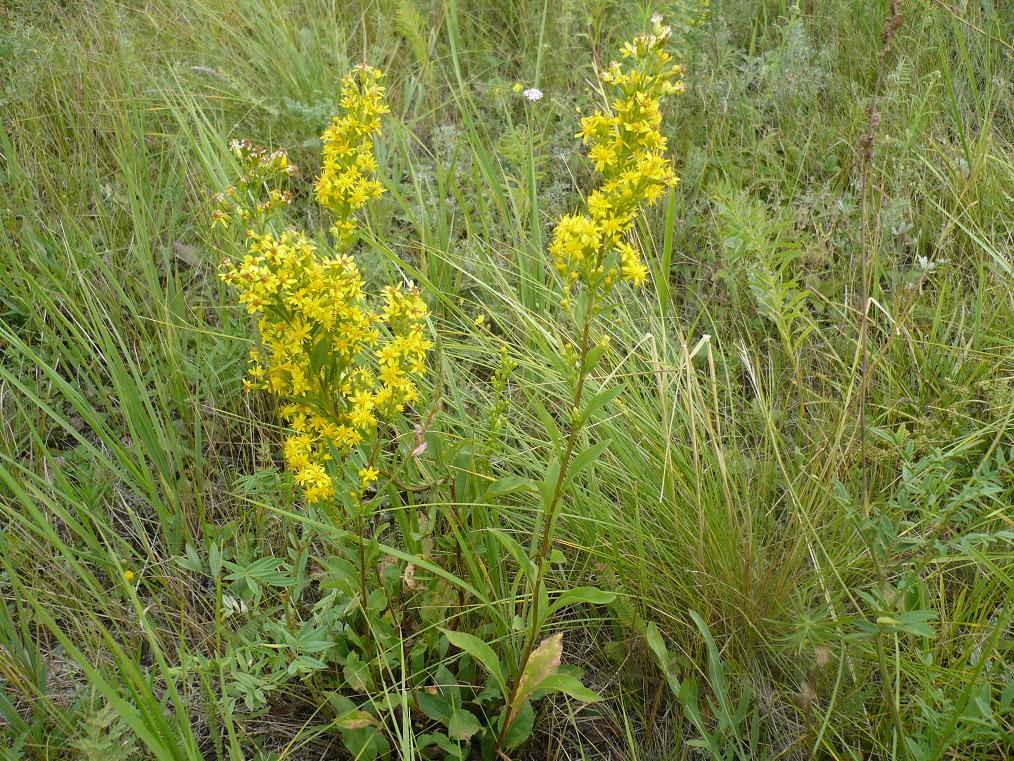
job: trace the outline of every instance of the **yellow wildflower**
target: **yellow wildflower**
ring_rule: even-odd
[[[558,220],[549,249],[556,269],[569,285],[582,279],[588,287],[608,290],[618,278],[639,285],[646,280],[647,270],[638,251],[621,239],[632,227],[641,206],[657,203],[666,188],[676,184],[678,179],[666,154],[666,141],[661,132],[661,102],[666,96],[683,92],[682,69],[663,48],[672,31],[655,18],[652,33],[639,35],[625,45],[620,53],[633,64],[627,70],[616,61],[600,74],[600,79],[610,92],[611,113],[599,111],[582,118],[580,130],[576,136],[589,146],[588,154],[604,181],[585,200],[586,214],[566,214]]]
[[[383,193],[384,187],[370,176],[377,166],[373,151],[373,137],[381,133],[380,117],[389,111],[384,99],[385,89],[380,83],[382,72],[368,66],[359,66],[342,79],[340,103],[345,113],[334,117],[330,127],[321,135],[324,145],[321,175],[317,178],[315,189],[317,199],[320,204],[334,213],[337,219],[332,229],[340,248],[345,248],[351,243],[356,227],[353,213]]]
[[[427,313],[426,305],[415,287],[388,286],[381,290],[380,304],[374,307],[367,300],[360,271],[350,255],[324,255],[304,233],[290,229],[275,233],[260,225],[246,229],[243,256],[236,262],[224,262],[220,277],[238,293],[238,302],[258,318],[259,344],[251,350],[245,390],[265,389],[280,400],[280,415],[288,428],[283,448],[286,465],[309,504],[334,498],[331,463],[375,435],[380,420],[390,421],[419,398],[416,382],[425,374],[425,356],[433,344],[423,334]],[[315,187],[318,200],[337,216],[334,228],[340,251],[348,245],[357,227],[352,213],[384,190],[371,175],[377,165],[372,150],[373,136],[380,134],[380,116],[386,112],[380,71],[361,66],[343,79],[341,91],[342,115],[336,116],[324,134],[323,169]],[[256,177],[263,184],[274,174],[291,174],[284,151],[266,152],[243,141],[233,148],[249,172],[239,188],[249,188]],[[268,201],[239,215],[249,224],[264,218],[265,208],[286,198],[271,190]],[[241,189],[229,189],[222,197],[240,208]]]
[[[379,474],[377,470],[371,467],[365,467],[359,471],[360,484],[364,489],[377,480]]]

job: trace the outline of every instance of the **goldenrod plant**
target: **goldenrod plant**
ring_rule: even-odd
[[[0,756],[6,761],[498,761],[540,758],[741,761],[778,758],[997,761],[1014,757],[1013,623],[1014,341],[1010,19],[999,2],[759,3],[749,0],[372,0],[368,2],[16,0],[0,5],[0,204]]]
[[[417,291],[385,286],[381,307],[370,307],[356,261],[345,252],[354,244],[358,210],[383,193],[372,147],[386,109],[381,71],[363,66],[343,78],[339,114],[324,133],[322,169],[315,184],[315,198],[337,217],[331,229],[338,252],[324,254],[306,234],[291,228],[274,231],[272,221],[292,198],[273,184],[294,172],[283,151],[270,152],[239,142],[232,147],[245,172],[239,183],[221,194],[212,221],[226,227],[233,218],[244,224],[242,257],[225,262],[221,278],[237,291],[239,303],[258,318],[259,343],[250,353],[246,391],[265,391],[276,399],[285,429],[284,460],[307,505],[343,506],[330,514],[354,522],[358,545],[360,624],[366,674],[390,667],[372,645],[380,625],[369,613],[391,613],[389,605],[371,610],[371,593],[384,590],[382,580],[370,578],[366,542],[382,490],[373,488],[381,474],[393,478],[394,464],[380,461],[393,448],[381,438],[406,407],[421,402],[416,383],[426,373],[426,356],[433,343],[424,336],[426,305]],[[608,603],[614,595],[594,588],[549,590],[546,578],[556,519],[571,480],[605,450],[606,441],[583,450],[577,444],[587,418],[617,393],[607,388],[588,398],[584,387],[606,347],[592,332],[596,318],[608,311],[614,287],[621,281],[643,286],[648,271],[629,237],[641,209],[652,205],[677,181],[661,131],[663,99],[682,91],[681,70],[665,47],[671,30],[656,16],[651,31],[634,38],[620,50],[628,65],[613,62],[599,77],[608,95],[607,109],[582,119],[580,136],[603,181],[584,200],[585,213],[561,216],[548,251],[560,281],[562,307],[573,310],[578,337],[564,349],[570,391],[568,428],[542,482],[541,534],[521,572],[528,587],[528,609],[519,663],[506,667],[487,645],[474,635],[446,629],[445,638],[483,665],[501,692],[502,707],[488,729],[470,733],[482,735],[484,754],[493,759],[523,743],[531,730],[532,698],[561,691],[586,702],[599,699],[572,674],[561,672],[563,641],[559,633],[535,645],[551,613],[578,603]],[[511,365],[503,355],[492,387],[499,398]],[[491,408],[491,437],[502,427],[502,401]],[[470,712],[464,722],[482,724]]]
[[[346,462],[358,466],[358,481],[351,491],[367,488],[377,479],[377,426],[385,426],[419,398],[415,380],[425,374],[425,357],[433,343],[424,337],[427,307],[415,288],[403,289],[400,284],[382,288],[382,305],[368,305],[363,281],[354,259],[347,255],[322,253],[305,234],[292,229],[258,233],[256,228],[289,197],[270,187],[267,200],[250,207],[237,203],[232,212],[248,225],[244,231],[245,253],[239,261],[225,261],[221,278],[236,290],[248,313],[258,316],[259,345],[251,350],[246,391],[265,390],[280,401],[280,414],[288,429],[284,447],[286,463],[309,504],[335,499],[334,480],[345,480]],[[354,212],[382,193],[382,185],[373,178],[372,137],[380,132],[380,115],[386,112],[379,71],[363,66],[343,80],[340,104],[344,111],[324,134],[324,167],[316,183],[316,198],[338,217],[332,229],[339,249],[347,248],[357,227]],[[278,175],[291,171],[283,152],[268,154],[239,143],[233,149],[247,171],[240,186],[273,180],[264,167]],[[354,452],[373,446],[372,454],[355,460]],[[226,220],[225,211],[216,210],[216,219]]]
[[[377,614],[393,615],[389,604],[374,605],[377,591],[384,597],[383,583],[369,568],[377,561],[371,531],[384,480],[389,482],[397,470],[398,419],[420,399],[417,383],[426,375],[426,356],[433,344],[426,336],[427,307],[415,286],[385,285],[376,299],[368,299],[356,260],[346,252],[354,242],[357,226],[355,212],[384,191],[374,175],[373,137],[380,134],[380,116],[386,112],[379,70],[360,66],[342,80],[340,113],[324,133],[323,167],[315,185],[317,201],[334,213],[334,250],[325,242],[322,249],[303,232],[290,227],[274,231],[291,196],[271,184],[294,172],[283,151],[266,152],[245,142],[233,143],[233,151],[245,172],[239,183],[218,196],[212,223],[227,227],[234,218],[242,223],[242,254],[223,263],[221,279],[235,290],[246,312],[257,317],[258,343],[250,350],[245,391],[266,392],[276,400],[284,430],[283,459],[307,506],[319,506],[335,525],[353,529],[357,548],[354,573],[359,611],[356,644],[362,647],[362,661],[344,660],[345,669],[354,668],[356,684],[364,684],[381,669],[382,627],[390,631],[391,621],[374,620]],[[354,733],[347,743],[357,751],[374,746]],[[346,728],[360,730],[357,709],[352,709]],[[342,558],[324,557],[320,562],[333,568]]]
[[[602,175],[602,183],[584,199],[585,213],[564,215],[556,224],[549,251],[560,280],[562,306],[573,309],[577,334],[563,349],[567,381],[573,395],[563,401],[568,412],[566,430],[538,488],[542,500],[540,536],[526,571],[530,602],[520,659],[515,668],[493,749],[496,757],[506,745],[515,746],[523,735],[509,742],[509,733],[523,707],[536,691],[559,689],[586,701],[597,697],[569,675],[558,673],[562,654],[562,635],[555,635],[535,645],[551,613],[580,602],[609,603],[614,595],[591,587],[568,590],[548,590],[546,580],[558,513],[567,496],[568,484],[607,450],[608,439],[583,450],[579,447],[581,430],[594,412],[616,397],[621,388],[603,388],[593,395],[586,394],[586,381],[603,357],[608,340],[594,336],[596,319],[610,310],[613,287],[622,280],[637,286],[644,284],[648,272],[638,251],[628,239],[641,208],[657,203],[665,189],[676,184],[677,178],[666,152],[666,140],[660,132],[663,99],[683,91],[682,71],[665,47],[672,31],[655,15],[650,33],[640,34],[621,48],[627,67],[614,60],[598,77],[605,87],[609,111],[597,111],[583,119],[578,136],[588,148],[588,157]]]

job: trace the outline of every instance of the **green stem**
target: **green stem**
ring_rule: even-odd
[[[366,648],[367,662],[372,661],[372,640],[368,610],[368,600],[369,594],[367,582],[366,553],[366,513],[367,507],[361,494],[359,500],[359,518],[358,533],[361,609],[365,624],[364,633]],[[378,434],[375,441],[367,465],[368,469],[373,467],[380,450],[380,435]]]
[[[589,296],[579,347],[578,368],[578,380],[575,391],[569,433],[560,461],[560,466],[551,499],[544,512],[542,536],[538,552],[534,559],[538,565],[537,575],[532,588],[532,605],[531,622],[521,660],[508,698],[504,708],[504,719],[493,748],[493,759],[497,758],[516,709],[515,705],[522,677],[532,654],[541,627],[539,623],[540,609],[540,594],[548,566],[548,558],[555,515],[563,495],[563,487],[582,425],[580,410],[587,374],[585,366],[587,355],[590,349],[590,331],[595,302],[593,291]]]

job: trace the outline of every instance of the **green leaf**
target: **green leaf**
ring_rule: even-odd
[[[543,681],[557,672],[562,659],[563,646],[562,641],[564,634],[560,633],[544,639],[532,652],[518,683],[516,702],[526,701]]]
[[[604,343],[599,343],[594,346],[587,352],[583,368],[583,372],[586,373],[590,372],[598,363],[604,354],[607,347]]]
[[[1014,680],[1010,680],[1002,691],[998,704],[998,712],[1005,713],[1009,711],[1014,707]]]
[[[558,481],[561,467],[559,458],[554,456],[547,468],[545,476],[539,488],[541,492],[543,507],[548,510],[556,490],[557,481]]]
[[[532,406],[543,426],[549,434],[554,446],[558,447],[561,438],[559,428],[555,420],[542,403],[535,398],[532,402]]]
[[[526,700],[519,707],[505,734],[505,744],[508,750],[516,748],[525,742],[530,736],[534,727],[535,719],[535,712],[530,702]]]
[[[315,375],[321,368],[328,355],[331,345],[331,341],[328,335],[324,335],[315,345],[310,354],[310,370]]]
[[[367,599],[367,608],[371,613],[378,614],[384,612],[387,607],[388,601],[386,593],[383,588],[377,588],[370,593]]]
[[[209,564],[212,577],[216,578],[221,574],[222,560],[221,553],[217,542],[212,541],[209,548]]]
[[[538,619],[534,622],[535,630],[540,632],[549,614],[549,592],[544,578],[534,592],[538,601]],[[535,614],[534,606],[531,613]]]
[[[442,733],[427,733],[416,736],[416,747],[420,751],[432,745],[436,745],[450,758],[461,759],[463,756],[463,749]]]
[[[544,690],[548,692],[560,692],[586,703],[601,701],[601,696],[583,685],[578,678],[570,674],[556,673],[547,677],[537,686],[536,690]]]
[[[187,543],[185,550],[185,556],[177,557],[176,561],[178,565],[187,570],[197,573],[204,573],[204,568],[203,563],[194,546]]]
[[[936,619],[937,615],[935,611],[925,610],[916,610],[898,613],[893,616],[883,615],[877,616],[875,623],[877,628],[894,633],[908,633],[929,638],[936,638],[936,630],[926,622]]]
[[[421,711],[430,719],[441,723],[446,726],[452,718],[453,708],[450,702],[446,699],[436,694],[432,694],[424,690],[419,690],[415,693],[417,703]]]
[[[538,484],[531,479],[517,476],[512,476],[499,479],[491,483],[485,493],[485,499],[491,499],[519,491],[531,492],[534,493],[538,492]]]
[[[341,731],[343,743],[348,751],[359,761],[371,761],[388,753],[391,746],[375,727],[371,726],[366,728],[346,730]]]
[[[573,458],[568,469],[566,480],[563,486],[564,491],[568,490],[572,481],[586,468],[601,457],[611,443],[611,439],[605,439],[586,449],[581,452]]]
[[[617,398],[625,388],[621,385],[617,385],[599,393],[592,397],[582,410],[581,417],[582,424],[591,418],[594,414]]]
[[[974,685],[971,691],[970,699],[964,711],[965,718],[974,721],[991,722],[993,717],[992,704],[992,692],[990,682],[983,680]]]
[[[482,730],[482,726],[474,715],[470,712],[464,709],[455,709],[448,725],[448,733],[451,739],[462,741],[468,741],[477,733]]]
[[[584,603],[599,605],[605,605],[611,603],[616,597],[615,593],[609,592],[590,586],[576,588],[563,592],[549,608],[550,615],[567,606]]]
[[[339,717],[335,721],[335,726],[340,729],[348,730],[361,729],[372,726],[379,726],[378,720],[371,714],[365,711],[356,709],[348,712]]]
[[[241,580],[252,581],[273,586],[286,587],[295,584],[295,580],[291,578],[287,572],[278,570],[279,566],[283,565],[283,561],[274,557],[265,557],[254,561],[245,566],[228,561],[223,561],[224,565],[234,571],[225,577],[228,581],[237,581]]]
[[[645,636],[649,647],[653,652],[670,688],[675,695],[679,695],[681,688],[680,682],[672,670],[672,658],[657,627],[654,622],[649,622],[646,629]]]
[[[497,681],[502,693],[506,695],[506,682],[500,661],[490,646],[476,636],[448,629],[440,629],[451,644],[466,652],[488,671]]]
[[[441,665],[436,671],[434,675],[434,681],[442,696],[449,700],[453,707],[460,707],[462,702],[461,697],[461,691],[458,680],[454,676],[445,666]]]
[[[489,531],[508,551],[514,558],[523,573],[533,579],[536,575],[536,569],[533,563],[519,543],[512,537],[500,529],[490,528]]]
[[[366,663],[361,660],[356,652],[349,653],[349,655],[343,671],[344,676],[350,688],[357,692],[366,693],[374,686]]]

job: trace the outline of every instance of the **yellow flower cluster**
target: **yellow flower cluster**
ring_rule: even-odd
[[[369,201],[379,197],[384,191],[382,184],[371,177],[377,166],[373,150],[373,137],[381,133],[380,117],[389,110],[384,99],[385,88],[379,83],[383,75],[379,70],[363,65],[356,68],[342,79],[340,103],[345,114],[335,116],[330,127],[322,134],[323,150],[322,171],[316,182],[315,189],[318,202],[335,214],[336,220],[332,229],[341,249],[352,241],[356,228],[354,213]]]
[[[559,220],[549,249],[557,271],[571,283],[581,279],[590,287],[610,288],[618,277],[638,285],[646,280],[647,270],[638,251],[623,239],[633,226],[640,206],[656,204],[665,189],[679,181],[666,155],[666,138],[660,133],[662,98],[683,92],[682,69],[663,48],[672,31],[655,18],[652,33],[639,35],[623,47],[622,54],[633,64],[626,70],[615,60],[599,78],[613,94],[612,113],[598,112],[582,119],[582,130],[577,134],[589,148],[588,155],[603,176],[603,183],[585,199],[586,212],[564,216]]]
[[[276,197],[288,202],[290,196],[268,190],[268,209],[250,205],[249,198],[263,193],[268,180],[290,173],[283,150],[269,154],[244,142],[233,146],[246,172],[239,188],[222,196],[215,223],[237,218],[247,225],[243,258],[223,263],[221,278],[239,293],[238,301],[258,317],[259,343],[251,352],[245,390],[265,390],[282,401],[281,415],[289,430],[284,446],[285,461],[309,504],[331,499],[335,494],[332,476],[344,476],[328,465],[374,435],[380,421],[391,421],[419,397],[416,383],[425,375],[425,356],[433,344],[423,336],[427,309],[416,288],[385,287],[376,308],[367,303],[362,277],[354,260],[348,255],[323,255],[304,233],[290,229],[277,234],[265,224]],[[378,71],[362,66],[343,80],[341,103],[347,115],[336,118],[324,136],[324,168],[317,182],[317,198],[337,215],[339,246],[349,243],[356,226],[351,214],[383,190],[370,176],[374,168],[372,136],[380,133],[379,115],[386,112]],[[378,478],[377,470],[369,465],[358,470],[358,485],[365,488]]]
[[[225,263],[221,278],[239,292],[239,300],[251,314],[259,314],[260,345],[251,351],[246,390],[264,389],[285,402],[280,413],[291,431],[284,448],[286,463],[311,504],[335,495],[326,463],[361,443],[374,432],[379,420],[391,420],[419,397],[415,382],[425,374],[424,357],[433,344],[422,335],[427,309],[415,288],[385,287],[381,310],[369,308],[363,292],[363,281],[354,260],[350,256],[322,257],[307,236],[291,229],[280,234],[249,234],[246,257],[236,263]]]

